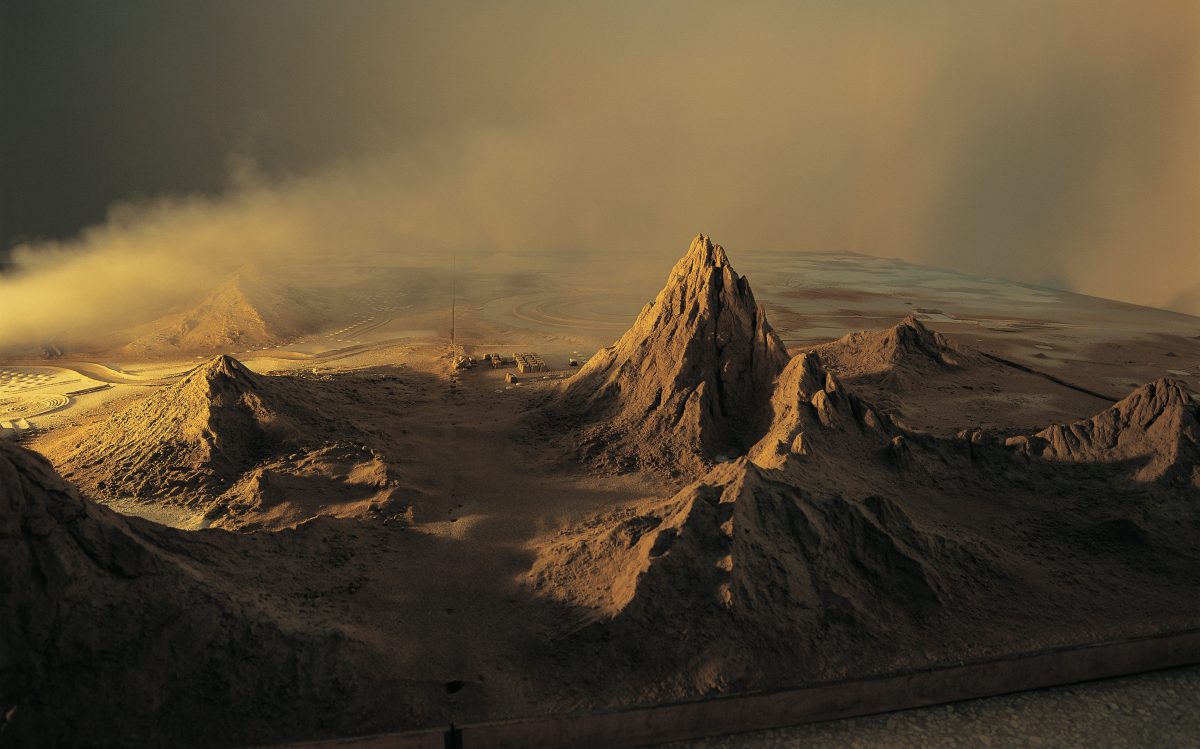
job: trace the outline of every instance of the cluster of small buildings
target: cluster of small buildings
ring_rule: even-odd
[[[518,371],[522,373],[547,371],[548,368],[545,361],[535,353],[520,353],[514,354],[514,360]]]
[[[520,373],[548,371],[548,367],[546,363],[538,354],[531,352],[514,353],[511,358],[506,358],[497,353],[491,353],[484,357],[496,370],[506,366],[515,366]]]

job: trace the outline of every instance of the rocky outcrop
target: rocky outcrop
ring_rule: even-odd
[[[1161,378],[1138,388],[1125,398],[1091,418],[1064,425],[1054,425],[1031,436],[1011,438],[1007,445],[1024,453],[1052,461],[1107,463],[1127,462],[1135,465],[1136,477],[1143,481],[1162,480],[1200,485],[1200,410],[1180,381]]]
[[[691,680],[677,688],[701,693],[769,672],[779,663],[814,664],[852,661],[857,647],[911,649],[936,630],[940,645],[970,649],[994,605],[1037,608],[1043,618],[1063,617],[1062,602],[1078,592],[1037,571],[1082,558],[1085,571],[1116,564],[1116,575],[1193,570],[1200,516],[1193,486],[1197,470],[1195,406],[1178,383],[1154,382],[1092,419],[1004,443],[1003,437],[975,428],[947,438],[905,428],[853,393],[812,352],[793,358],[779,377],[771,403],[772,423],[747,456],[716,467],[668,499],[640,502],[573,524],[542,545],[529,574],[531,588],[578,611],[577,636],[612,645],[608,656],[640,669],[647,652],[674,654],[660,677],[687,674]],[[707,642],[703,652],[680,652],[679,641]],[[771,642],[770,655],[756,656],[760,642]]]
[[[241,699],[247,689],[259,688],[281,700],[278,704],[328,701],[332,696],[318,694],[330,685],[296,680],[297,673],[336,673],[334,642],[295,633],[223,588],[219,559],[232,556],[221,543],[234,537],[202,538],[116,514],[85,499],[56,474],[46,459],[10,442],[0,441],[0,742],[7,746],[195,745],[205,742],[202,734],[180,735],[180,727],[218,723],[244,738],[252,737],[269,703],[253,707]]]
[[[723,249],[701,234],[673,269],[667,283],[655,300],[644,308],[631,328],[616,344],[597,353],[568,384],[557,407],[573,420],[586,454],[602,462],[627,467],[646,466],[685,471],[696,470],[719,458],[740,455],[760,437],[770,416],[767,407],[772,385],[788,360],[787,352],[755,300],[748,281],[734,271]]]
[[[947,373],[982,361],[978,354],[958,347],[941,334],[928,328],[914,316],[910,315],[894,326],[883,330],[851,333],[838,340],[813,348],[829,368],[845,378],[874,379],[884,383],[888,377],[893,378]]]
[[[212,526],[246,531],[293,526],[317,515],[333,517],[354,517],[375,516],[383,520],[411,522],[409,499],[413,492],[403,485],[399,476],[379,453],[357,444],[342,442],[297,452],[270,460],[251,469],[207,508],[206,517]]]
[[[765,467],[780,467],[792,456],[806,456],[822,452],[822,446],[832,446],[840,457],[852,453],[862,457],[875,453],[903,431],[893,419],[845,388],[839,379],[825,368],[817,354],[811,352],[794,357],[780,376],[771,401],[772,421],[765,435],[750,452],[751,460]]]

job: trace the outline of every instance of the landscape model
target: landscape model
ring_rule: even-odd
[[[1058,312],[1102,321],[1125,313],[1126,326],[1084,333],[1078,323],[992,314],[1006,299],[976,300],[976,317],[919,298],[923,270],[884,265],[888,278],[906,277],[914,293],[851,288],[887,260],[808,255],[763,275],[764,303],[721,246],[700,234],[622,336],[608,303],[526,293],[505,310],[482,281],[458,298],[457,345],[448,348],[431,312],[367,293],[372,312],[341,326],[290,311],[290,291],[232,280],[197,307],[145,326],[98,363],[92,351],[48,360],[12,357],[0,404],[26,423],[0,446],[0,740],[35,746],[241,746],[624,708],[813,684],[1197,628],[1200,614],[1200,320],[1063,294]],[[503,362],[537,346],[551,371],[518,373]],[[578,349],[612,332],[620,338],[590,355]],[[849,318],[870,330],[835,330]],[[1009,295],[1050,293],[1004,286]]]

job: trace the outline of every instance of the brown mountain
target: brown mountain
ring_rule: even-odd
[[[150,394],[110,416],[64,435],[46,448],[57,465],[97,497],[112,498],[124,497],[190,500],[218,493],[267,456],[302,442],[306,424],[318,423],[321,417],[310,410],[295,383],[288,379],[258,376],[234,359],[223,354],[197,367],[177,383]]]
[[[205,511],[218,525],[258,527],[290,525],[318,514],[351,515],[397,507],[399,482],[377,451],[368,448],[353,425],[337,417],[338,408],[322,406],[337,394],[302,378],[256,375],[236,360],[223,354],[197,367],[177,382],[81,428],[57,433],[38,447],[91,496],[104,500],[133,498],[148,502],[172,502]]]
[[[928,328],[916,317],[910,315],[894,326],[880,331],[851,333],[836,341],[814,348],[828,367],[846,375],[860,375],[902,371],[915,374],[932,370],[946,370],[977,362],[982,357],[958,347],[941,334]]]
[[[907,424],[950,436],[963,427],[1008,428],[1010,435],[1022,433],[1050,422],[1076,419],[1092,412],[1110,399],[1071,384],[1055,375],[988,354],[933,330],[911,315],[894,326],[876,331],[860,331],[812,348],[826,368],[878,408],[903,419]]]
[[[1170,385],[1148,386],[1095,419],[1050,438],[1043,436],[1006,444],[979,430],[948,438],[906,429],[846,388],[812,353],[794,358],[780,376],[772,401],[773,423],[747,457],[716,467],[670,498],[645,501],[599,515],[546,539],[530,572],[530,584],[543,595],[569,603],[578,613],[576,635],[612,663],[628,665],[631,683],[653,663],[665,696],[676,697],[767,682],[836,677],[844,668],[883,662],[918,668],[930,652],[982,654],[1097,636],[1097,620],[1105,631],[1129,634],[1152,622],[1194,625],[1200,545],[1200,512],[1192,485],[1142,469],[1163,460],[1187,477],[1195,476],[1194,411]],[[1056,443],[1093,445],[1058,458]]]
[[[124,347],[128,353],[148,355],[191,353],[210,353],[252,349],[277,345],[289,339],[313,331],[323,316],[314,309],[312,301],[300,291],[258,278],[252,273],[234,275],[222,283],[208,296],[190,308],[164,316],[133,331],[134,339]]]
[[[674,470],[693,470],[719,458],[741,454],[759,437],[768,417],[767,404],[772,383],[788,360],[787,352],[754,298],[748,281],[734,271],[723,249],[700,234],[672,271],[664,289],[641,311],[632,328],[614,345],[598,352],[568,384],[558,407],[573,419],[586,455],[613,466],[643,465]]]
[[[1093,417],[1064,425],[1054,425],[1034,435],[1008,440],[1011,446],[1046,460],[1101,463],[1126,462],[1136,465],[1136,477],[1145,481],[1168,480],[1200,487],[1200,410],[1180,381],[1162,378],[1138,388],[1125,398]]]

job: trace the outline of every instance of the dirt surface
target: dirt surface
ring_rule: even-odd
[[[610,342],[612,306],[588,296],[570,305],[538,279],[496,279],[467,290],[459,334],[479,342],[474,352],[537,350],[555,369],[505,382],[506,369],[453,372],[449,346],[422,338],[428,310],[357,334],[352,330],[234,359],[57,363],[46,369],[83,372],[111,389],[83,396],[40,420],[25,446],[45,454],[89,495],[80,498],[25,448],[7,447],[5,558],[16,560],[1,592],[6,621],[0,714],[14,707],[3,736],[36,745],[232,745],[325,737],[624,705],[802,683],[806,680],[1165,630],[1200,623],[1195,408],[1191,380],[1131,366],[1120,378],[1045,361],[1021,370],[1031,358],[923,312],[880,317],[877,332],[819,350],[776,362],[774,302],[761,307],[721,250],[700,237],[692,284],[669,278],[661,306],[632,330],[620,357],[600,354],[574,382],[565,360],[590,341]],[[633,462],[578,460],[576,429],[614,415],[612,445]],[[677,410],[703,385],[714,393],[676,435]],[[895,277],[931,294],[938,276],[893,267]],[[1122,380],[1140,383],[1118,407],[1081,389],[1107,393]],[[185,528],[188,532],[108,512],[93,500]],[[995,304],[1035,304],[1042,291],[1012,291]],[[840,259],[839,273],[863,275],[872,264]],[[672,473],[660,459],[683,446],[690,449]],[[373,309],[402,306],[400,297],[364,299]],[[1095,333],[1073,328],[1079,356]],[[132,543],[134,565],[113,568]],[[95,684],[116,685],[95,702]],[[78,616],[54,600],[79,601]],[[829,309],[831,290],[810,302]],[[567,330],[590,313],[595,325]]]

